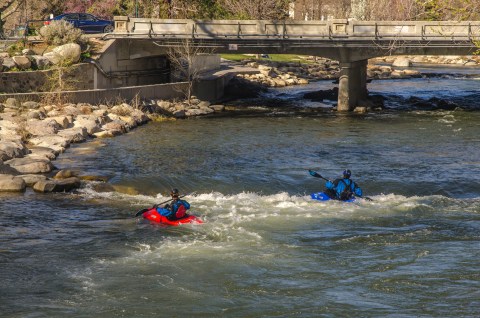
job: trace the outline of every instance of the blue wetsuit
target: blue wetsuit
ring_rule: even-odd
[[[329,181],[326,182],[326,188],[331,191],[327,191],[327,195],[331,196],[333,198],[331,195],[335,195],[335,199],[342,200],[342,201],[350,199],[354,196],[362,197],[362,191],[360,187],[352,180],[347,178],[337,179],[333,182]]]

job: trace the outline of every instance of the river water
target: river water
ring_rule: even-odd
[[[173,122],[151,123],[120,137],[81,144],[72,147],[55,162],[57,168],[78,168],[87,173],[107,176],[118,191],[101,192],[96,184],[90,184],[76,193],[40,195],[30,191],[16,195],[0,195],[0,317],[474,317],[480,316],[480,125],[480,104],[477,79],[458,76],[444,78],[375,81],[368,85],[371,92],[388,96],[385,111],[363,115],[331,113],[328,104],[300,100],[301,92],[334,87],[330,82],[311,83],[307,86],[281,89],[268,93],[280,102],[302,107],[309,112],[284,109],[264,114],[223,118],[198,118]],[[192,213],[203,217],[205,224],[166,228],[132,216],[136,211],[168,199],[168,192],[174,186],[184,193],[197,192],[185,198],[192,204]],[[314,169],[326,177],[335,178],[346,168],[352,169],[352,177],[373,201],[359,200],[353,203],[312,201],[309,194],[323,189],[324,181],[309,176],[307,169]],[[463,109],[427,111],[408,107],[398,101],[413,95],[423,98],[444,97],[462,104]]]

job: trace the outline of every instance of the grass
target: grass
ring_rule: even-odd
[[[301,56],[294,54],[269,54],[269,58],[261,58],[257,60],[267,60],[275,62],[294,62],[307,63],[312,63],[312,61],[308,60],[306,60],[306,56]],[[250,59],[255,59],[256,61],[256,57],[242,54],[221,54],[221,58],[233,61],[240,61]]]

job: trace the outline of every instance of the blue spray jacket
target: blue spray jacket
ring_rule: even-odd
[[[170,205],[166,205],[165,207],[161,208],[157,208],[158,213],[168,218],[171,218],[175,216],[177,211],[181,204],[182,205],[183,205],[187,211],[190,207],[190,205],[187,201],[183,200],[176,200]]]
[[[351,199],[352,195],[360,197],[362,196],[362,191],[360,187],[351,179],[344,178],[342,179],[337,179],[333,182],[329,181],[326,182],[326,188],[335,191],[336,195],[336,199],[342,200],[346,200]]]

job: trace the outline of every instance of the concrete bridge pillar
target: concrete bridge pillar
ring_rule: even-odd
[[[367,68],[368,60],[360,60],[362,61],[348,62],[341,62],[340,65],[341,70],[340,74],[338,96],[338,102],[337,111],[352,111],[357,105],[360,100],[366,99],[367,95]]]

